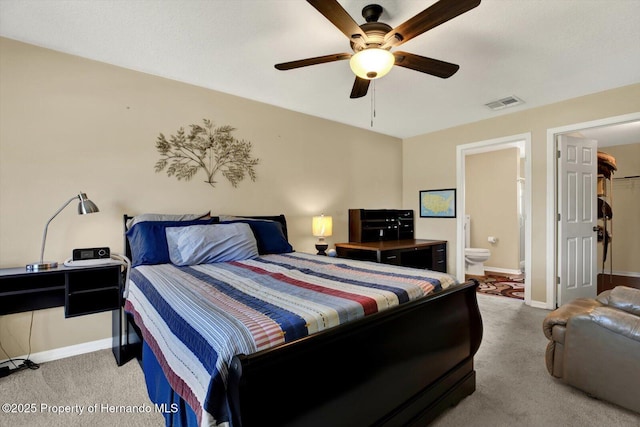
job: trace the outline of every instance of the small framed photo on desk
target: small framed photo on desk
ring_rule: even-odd
[[[441,189],[439,190],[425,190],[419,192],[419,197],[420,217],[433,218],[456,218],[456,189]]]

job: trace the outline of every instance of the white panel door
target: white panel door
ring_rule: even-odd
[[[558,165],[558,205],[559,210],[558,227],[558,268],[559,280],[557,301],[559,306],[579,297],[594,298],[597,293],[597,195],[596,191],[597,181],[597,141],[563,135],[559,135],[557,144],[559,152]]]

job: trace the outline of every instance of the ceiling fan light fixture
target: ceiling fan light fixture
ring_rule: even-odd
[[[352,70],[358,77],[369,80],[376,79],[382,77],[388,73],[395,63],[395,59],[392,53],[388,50],[377,48],[369,48],[360,51],[353,55],[350,60],[350,66]]]

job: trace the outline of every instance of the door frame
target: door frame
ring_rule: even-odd
[[[546,309],[553,309],[557,308],[558,266],[558,258],[557,247],[558,243],[557,220],[558,207],[557,202],[558,187],[557,172],[557,135],[569,133],[594,128],[631,122],[640,120],[640,112],[628,114],[568,125],[547,129],[547,198],[546,203],[547,207],[546,222],[547,247],[546,272]]]
[[[531,207],[531,172],[532,168],[531,149],[531,133],[524,133],[515,135],[465,144],[456,146],[457,174],[457,183],[456,202],[458,214],[456,220],[457,239],[456,264],[457,280],[464,281],[465,275],[465,263],[464,259],[465,239],[464,225],[465,207],[465,156],[471,154],[485,150],[507,148],[524,141],[525,160],[524,175],[525,182],[524,193],[525,207],[524,211],[525,219],[525,280],[524,284],[525,294],[524,303],[531,306],[531,256],[532,246],[531,238],[532,234]]]

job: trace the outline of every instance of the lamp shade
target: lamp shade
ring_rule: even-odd
[[[87,214],[99,212],[98,208],[92,201],[88,199],[85,193],[81,193],[77,196],[80,200],[78,207],[78,214],[82,215]]]
[[[327,237],[332,235],[332,216],[327,216],[322,215],[320,216],[314,216],[312,223],[312,230],[313,236],[318,237]]]
[[[358,77],[369,80],[382,77],[390,71],[395,62],[395,58],[391,52],[387,50],[378,48],[370,48],[359,51],[350,58],[350,66],[352,70]]]

